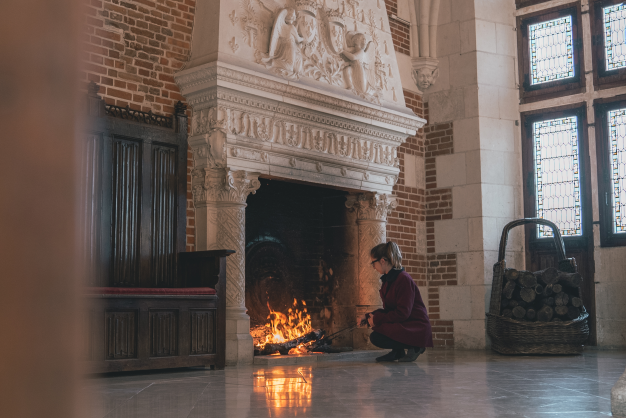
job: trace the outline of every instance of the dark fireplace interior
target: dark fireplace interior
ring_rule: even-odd
[[[356,271],[357,230],[352,214],[346,210],[345,204],[347,192],[335,189],[269,179],[261,179],[261,187],[256,194],[248,197],[246,212],[246,304],[252,327],[265,324],[269,313],[268,302],[272,309],[286,313],[293,304],[294,299],[304,300],[311,319],[313,329],[323,328],[329,333],[348,325],[354,320],[353,287]],[[348,334],[345,338],[336,340],[335,345],[352,346],[352,339]]]

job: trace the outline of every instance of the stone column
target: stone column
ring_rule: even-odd
[[[247,196],[259,188],[258,174],[244,171],[235,171],[222,167],[213,167],[209,164],[205,164],[205,158],[201,156],[194,161],[196,166],[192,174],[192,186],[194,203],[196,210],[196,246],[198,251],[220,249],[234,250],[237,252],[227,258],[226,317],[226,365],[252,364],[253,354],[253,342],[250,332],[249,317],[246,313],[245,300],[245,209]],[[194,156],[198,156],[197,150],[192,142],[192,149]]]
[[[358,260],[357,299],[356,314],[357,318],[365,312],[369,312],[382,307],[382,302],[379,295],[380,284],[379,275],[371,265],[370,250],[375,246],[386,241],[386,231],[387,215],[397,206],[396,197],[375,193],[349,194],[346,203],[346,207],[357,212],[358,238]],[[353,334],[353,344],[355,349],[374,349],[369,340],[370,329],[364,328],[357,328]]]

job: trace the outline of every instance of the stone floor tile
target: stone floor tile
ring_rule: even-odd
[[[81,392],[87,401],[91,418],[196,418],[217,417],[234,418],[297,417],[403,418],[408,417],[469,417],[540,418],[561,416],[569,418],[610,416],[610,389],[626,367],[626,352],[590,351],[581,356],[528,356],[510,357],[482,351],[461,351],[429,350],[414,363],[394,363],[378,364],[366,355],[308,364],[245,366],[222,370],[186,369],[161,372],[122,374],[86,379]]]

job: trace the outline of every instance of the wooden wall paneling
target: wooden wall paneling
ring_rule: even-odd
[[[116,286],[136,286],[140,285],[139,278],[140,246],[139,248],[141,209],[142,191],[146,189],[142,187],[142,152],[140,143],[119,138],[114,138],[112,145],[112,202],[111,225],[112,230],[111,285]]]
[[[137,348],[138,310],[114,311],[105,311],[105,324],[106,329],[105,334],[106,359],[129,359],[137,357]]]
[[[101,205],[102,157],[102,137],[100,133],[87,134],[84,144],[84,152],[85,156],[82,160],[83,165],[82,170],[82,184],[81,199],[85,204],[84,209],[83,228],[82,228],[84,248],[83,253],[87,286],[102,286],[102,281],[101,274],[102,270],[99,268],[100,252]]]
[[[190,354],[194,355],[203,354],[215,354],[215,310],[193,309],[190,313],[191,322],[190,333],[191,349]]]
[[[141,217],[139,221],[140,229],[139,239],[140,257],[140,277],[138,286],[143,287],[157,287],[154,278],[152,277],[151,264],[152,259],[151,254],[153,236],[151,227],[152,223],[152,194],[153,194],[151,177],[152,173],[151,164],[152,166],[152,151],[153,153],[152,141],[150,137],[142,137],[142,171],[143,177],[141,183],[142,188],[141,193],[142,198]]]
[[[150,357],[175,356],[178,354],[179,327],[179,313],[177,309],[168,310],[152,309],[149,312],[150,342]]]
[[[177,199],[178,190],[177,177],[177,147],[154,145],[152,153],[152,173],[151,177],[152,185],[152,223],[151,228],[152,234],[151,265],[151,279],[156,287],[171,287],[177,285],[176,274],[177,246]]]
[[[101,278],[102,286],[113,286],[111,269],[112,265],[112,248],[113,244],[112,233],[112,190],[113,190],[111,178],[112,174],[112,162],[113,158],[112,153],[113,139],[113,135],[104,134],[102,148],[102,163],[101,202],[102,200],[101,213],[100,246],[100,257],[96,264],[101,268]]]

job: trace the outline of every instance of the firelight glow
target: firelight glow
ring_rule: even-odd
[[[265,339],[266,340],[257,346],[261,351],[268,344],[282,343],[305,335],[312,331],[310,315],[307,312],[306,303],[303,299],[301,302],[304,307],[301,311],[298,308],[298,302],[294,298],[293,308],[290,308],[287,315],[272,309],[268,303],[270,313],[267,318],[269,321],[265,326],[270,330]],[[306,347],[308,344],[302,344],[290,350],[288,354],[300,354],[307,353]]]

